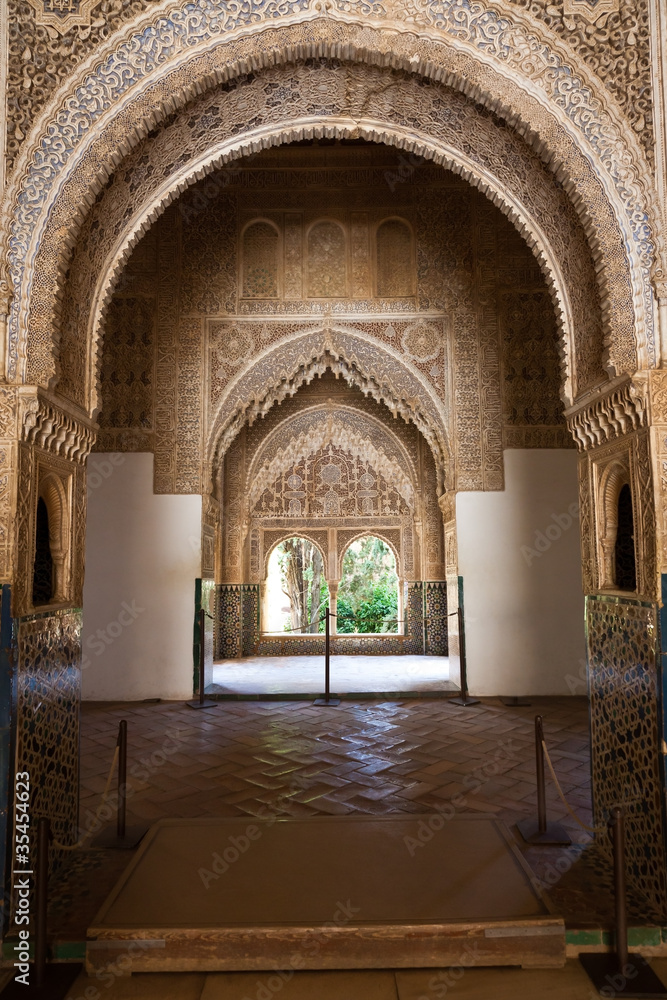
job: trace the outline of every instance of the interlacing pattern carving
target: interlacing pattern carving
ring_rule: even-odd
[[[351,513],[403,514],[414,507],[414,472],[399,441],[382,427],[379,421],[330,401],[325,408],[310,409],[281,423],[277,431],[268,435],[252,462],[248,475],[247,505],[250,511],[262,516],[321,516],[325,513],[320,495],[324,484],[317,484],[316,477],[322,454],[331,447],[346,454],[341,468],[347,472],[345,488],[342,481],[328,485],[339,496],[339,505],[350,508]],[[361,482],[370,475],[374,483]]]
[[[67,301],[76,302],[76,308],[65,305],[61,349],[71,359],[84,357],[90,319],[94,312],[99,274],[118,268],[118,241],[126,230],[130,192],[137,201],[149,201],[169,173],[182,169],[185,158],[200,155],[217,138],[245,123],[249,101],[271,122],[281,116],[274,102],[262,107],[275,88],[289,85],[295,101],[303,101],[321,85],[331,90],[331,112],[347,99],[341,87],[346,73],[357,103],[388,85],[394,96],[380,112],[423,128],[437,128],[444,140],[457,147],[464,135],[480,167],[496,171],[508,191],[513,189],[544,232],[549,232],[550,249],[567,286],[555,296],[561,327],[566,313],[571,314],[579,336],[574,359],[568,341],[562,346],[569,368],[576,364],[576,386],[582,389],[605,378],[600,366],[602,339],[600,313],[589,305],[597,300],[595,274],[583,231],[563,191],[553,185],[544,165],[512,131],[499,129],[491,117],[468,103],[461,95],[434,85],[421,87],[413,78],[360,67],[334,68],[325,64],[273,71],[230,90],[224,103],[209,94],[162,131],[145,141],[127,159],[89,217],[72,260]],[[183,312],[235,313],[236,283],[235,206],[233,189],[239,172],[214,174],[212,185],[201,183],[200,190],[208,193],[203,207],[195,211],[196,198],[185,195],[178,207],[183,231]],[[448,285],[450,297],[468,283],[465,260],[450,261],[454,237],[459,235],[460,206],[452,218],[429,190],[420,204],[420,258],[430,256],[428,272],[420,281],[420,306],[438,309],[443,298],[442,271],[456,271]],[[242,299],[238,307],[243,311],[323,311],[322,299],[283,303]],[[35,341],[31,373],[37,382],[44,374],[45,354],[39,362],[37,355],[49,345],[45,327],[36,316]],[[354,312],[403,309],[399,299],[390,302],[355,300]],[[616,302],[612,322],[632,329],[631,303]],[[471,211],[483,217],[485,198],[473,197]],[[390,171],[385,169],[384,201],[391,205]],[[86,385],[79,371],[70,380],[75,388]],[[570,395],[576,387],[569,376],[564,391]],[[448,199],[460,202],[460,196],[453,190]],[[42,250],[44,268],[53,268]],[[566,293],[567,304],[558,296]]]
[[[74,843],[78,810],[80,668],[81,660],[81,611],[66,610],[23,618],[18,624],[18,663],[17,770],[29,770],[33,792],[32,804],[37,816],[49,816],[54,838],[64,844]]]
[[[98,47],[109,39],[112,33],[148,8],[154,0],[105,0],[104,11],[97,12],[87,24],[67,25],[64,33],[54,30],[36,18],[35,4],[45,6],[46,0],[6,0],[8,20],[9,46],[6,99],[8,112],[7,167],[11,168],[22,145],[39,113],[59,86],[71,77],[72,71]],[[87,3],[88,13],[92,3]]]
[[[88,17],[88,22],[72,27],[68,21],[64,32],[49,30],[39,24],[35,13],[47,6],[49,0],[7,0],[9,33],[8,93],[9,125],[8,163],[10,167],[38,113],[58,85],[69,77],[75,67],[118,29],[150,5],[150,0],[107,0],[102,11]],[[594,31],[584,18],[568,16],[567,10],[546,0],[507,0],[508,4],[514,4],[528,10],[584,58],[610,90],[623,109],[649,155],[652,151],[651,90],[649,63],[648,12],[645,0],[613,0],[612,15],[603,19],[599,3],[590,0]],[[74,0],[66,0],[65,7]]]
[[[603,81],[623,110],[649,157],[653,156],[654,144],[648,3],[644,0],[566,0],[561,3],[554,3],[549,0],[507,0],[508,4],[522,7],[541,20],[580,55]],[[584,7],[588,5],[587,17]]]
[[[601,281],[605,297],[621,292],[628,302],[628,282],[635,286],[639,308],[636,337],[639,350],[650,357],[654,351],[648,277],[652,251],[649,229],[638,180],[643,165],[636,159],[632,138],[607,112],[601,117],[601,105],[594,100],[584,64],[577,65],[577,74],[555,72],[562,60],[561,54],[539,44],[534,37],[522,36],[524,28],[507,21],[496,34],[488,32],[496,12],[483,10],[481,3],[462,17],[458,4],[443,3],[434,18],[439,31],[454,31],[461,40],[466,35],[471,54],[476,46],[484,46],[486,64],[476,64],[479,95],[505,93],[505,104],[515,102],[526,122],[526,134],[539,134],[538,118],[544,125],[546,110],[507,79],[499,89],[491,64],[498,57],[507,69],[515,62],[519,81],[522,72],[539,81],[553,99],[552,120],[568,117],[581,143],[589,149],[597,168],[612,178],[618,209],[604,203],[601,186],[596,183],[591,165],[575,170],[582,203],[586,205],[591,233],[595,230],[595,253],[602,262]],[[29,232],[46,209],[47,192],[58,190],[61,196],[50,215],[49,224],[41,239],[38,254],[46,253],[37,269],[47,277],[44,288],[57,288],[61,273],[57,245],[51,246],[50,232],[58,231],[62,248],[62,225],[72,226],[72,209],[66,207],[67,194],[54,183],[53,171],[62,168],[64,156],[78,156],[77,141],[86,137],[91,127],[97,127],[90,116],[98,117],[106,104],[103,98],[94,110],[75,100],[78,125],[72,132],[72,142],[53,159],[48,138],[44,138],[36,172],[46,171],[43,177],[26,177],[27,188],[35,196],[17,204],[10,254],[14,285],[21,292],[15,299],[9,326],[10,372],[15,370],[18,360],[20,315],[28,300],[22,289],[24,275],[30,280],[38,259],[28,252]],[[169,46],[162,45],[166,22],[156,26],[150,68],[174,55],[174,39],[188,46],[193,63],[199,58],[195,42],[205,47],[213,29],[217,31],[221,25],[221,10],[216,4],[214,16],[202,0],[195,28],[184,11],[175,13],[168,25]],[[617,336],[612,332],[612,362],[618,371],[632,369],[635,349],[632,306],[620,311],[611,304],[605,311],[609,324],[618,324],[624,346],[616,346]],[[336,47],[338,34],[352,42],[359,27],[329,19],[325,25],[315,21],[293,27],[295,31],[315,36],[320,30],[326,45]],[[443,48],[435,38],[421,40],[417,67],[438,64],[444,58],[452,63],[452,79],[457,81],[459,51]],[[562,146],[556,156],[560,163],[571,163],[579,154],[562,132],[552,140]],[[98,92],[110,94],[107,102],[118,98],[117,76],[112,96],[109,90],[109,63],[98,64]],[[181,92],[175,77],[186,68],[184,63],[170,75],[165,73],[160,85],[168,88],[170,99]],[[400,64],[408,37],[399,33],[392,37],[393,61]],[[73,173],[68,188],[71,206],[84,204],[84,192],[75,190],[78,182]],[[103,142],[117,150],[116,124],[106,123]],[[284,29],[267,27],[260,53],[276,52],[268,36]],[[628,271],[623,247],[627,245],[635,261],[634,270]],[[250,39],[237,38],[225,55],[250,43]],[[619,234],[615,219],[628,230],[628,238]],[[373,59],[370,38],[365,38],[364,49]],[[135,66],[140,77],[148,71],[146,63]],[[145,97],[137,90],[136,112]],[[139,45],[133,50],[143,58],[147,50]],[[63,128],[74,103],[61,116]],[[422,12],[428,21],[433,12],[426,5]],[[122,132],[126,140],[131,131],[125,122]],[[193,82],[193,66],[188,67],[188,82]],[[177,26],[181,21],[185,32],[179,35]],[[58,220],[61,205],[66,214]],[[212,79],[210,63],[205,73]],[[44,315],[51,316],[52,308],[46,308]],[[366,34],[375,30],[364,26]],[[568,86],[562,89],[566,75]],[[47,271],[55,278],[50,282]],[[385,12],[378,6],[380,17]],[[384,47],[380,35],[378,45]]]

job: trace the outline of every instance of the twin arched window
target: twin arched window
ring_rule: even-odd
[[[350,278],[356,265],[350,251],[350,242],[344,226],[335,220],[320,220],[312,225],[306,232],[304,279],[306,297],[312,298],[346,298],[350,293]],[[407,222],[396,217],[381,221],[375,232],[373,289],[369,288],[367,294],[383,298],[395,298],[415,295],[415,270],[413,233]],[[278,226],[267,220],[259,219],[250,223],[242,233],[242,297],[253,299],[273,299],[282,297],[283,287],[281,236]],[[288,262],[286,266],[302,267],[300,259],[292,264]]]

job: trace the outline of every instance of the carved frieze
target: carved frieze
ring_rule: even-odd
[[[565,411],[567,423],[579,450],[589,450],[646,426],[648,422],[648,404],[647,385],[648,373],[641,373],[633,378],[626,377],[613,383],[604,391],[597,393],[591,398],[587,398],[584,403]]]
[[[19,390],[18,402],[21,439],[41,449],[80,464],[85,462],[95,441],[96,430],[92,422],[85,418],[75,416],[65,411],[33,387],[27,387]]]

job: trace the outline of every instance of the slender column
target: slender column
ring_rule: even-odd
[[[456,614],[459,606],[458,562],[456,526],[456,492],[448,491],[438,498],[438,502],[443,518],[445,553],[445,570],[447,590],[448,628],[448,641],[450,661],[450,668],[456,669],[455,665],[460,658],[458,618]]]
[[[268,591],[268,585],[267,580],[260,582],[260,632],[264,632],[268,631],[269,612]]]
[[[336,634],[337,630],[337,599],[339,586],[339,582],[327,581],[329,590],[329,608],[331,612],[330,619],[330,633],[332,636]]]

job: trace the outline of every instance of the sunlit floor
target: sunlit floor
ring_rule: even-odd
[[[449,658],[442,656],[413,656],[405,655],[383,656],[355,655],[334,655],[330,661],[330,690],[337,693],[360,693],[431,692],[456,690],[458,685],[449,679]],[[208,693],[232,694],[319,694],[324,691],[324,656],[260,656],[232,659],[213,664],[213,684],[207,688]]]

